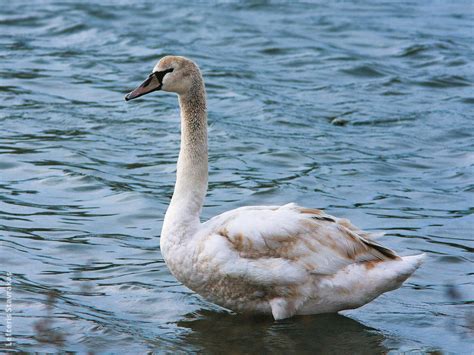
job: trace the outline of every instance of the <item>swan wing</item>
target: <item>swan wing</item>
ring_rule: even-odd
[[[225,213],[207,222],[211,230],[213,250],[208,250],[216,257],[221,258],[222,271],[227,275],[245,279],[253,283],[278,286],[304,283],[311,275],[333,275],[348,265],[361,262],[390,260],[399,258],[393,251],[369,239],[367,233],[361,231],[346,220],[333,217],[320,210],[304,208],[293,203],[282,206],[259,206],[240,208]]]

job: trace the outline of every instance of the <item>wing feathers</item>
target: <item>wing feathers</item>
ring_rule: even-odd
[[[310,274],[330,275],[353,263],[390,260],[399,258],[393,251],[369,239],[369,234],[362,231],[345,219],[339,219],[326,214],[322,210],[303,208],[293,204],[289,204],[278,208],[253,208],[238,209],[226,214],[225,220],[216,221],[214,233],[227,240],[231,249],[238,256],[236,260],[241,266],[235,268],[235,273],[250,279],[268,284],[277,283],[291,283]]]

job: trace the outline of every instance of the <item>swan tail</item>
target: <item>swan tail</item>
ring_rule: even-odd
[[[426,254],[422,252],[422,254],[401,257],[401,258],[403,262],[403,268],[401,271],[400,275],[406,275],[405,281],[409,276],[410,276],[419,268],[426,258]]]
[[[414,255],[410,256],[404,256],[397,260],[390,261],[385,263],[381,263],[380,267],[383,268],[380,270],[373,270],[376,272],[380,272],[388,281],[386,284],[386,289],[384,292],[397,289],[420,267],[427,255],[423,254]]]

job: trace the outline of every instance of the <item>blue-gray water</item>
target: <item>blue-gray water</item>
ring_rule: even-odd
[[[31,2],[2,1],[0,16],[0,266],[1,273],[0,350],[142,353],[148,351],[261,352],[382,353],[414,350],[465,353],[472,351],[474,315],[471,308],[473,297],[474,90],[473,6],[471,1],[345,2],[321,2],[317,4],[213,3],[188,6],[154,2],[35,1]],[[126,104],[122,97],[148,75],[156,61],[166,53],[189,56],[201,66],[209,95],[210,183],[203,218],[243,205],[297,203],[349,218],[362,228],[387,232],[382,242],[406,255],[427,252],[427,262],[401,289],[384,295],[365,307],[339,315],[298,317],[274,324],[271,319],[250,319],[217,309],[179,284],[170,274],[159,252],[159,235],[163,218],[173,187],[179,142],[178,109],[176,96],[159,92]],[[6,342],[7,312],[12,316],[12,347]],[[3,306],[11,299],[12,313]]]

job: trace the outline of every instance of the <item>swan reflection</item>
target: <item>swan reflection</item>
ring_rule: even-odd
[[[365,354],[369,351],[375,353],[384,353],[389,350],[383,345],[385,338],[379,331],[364,325],[353,319],[337,314],[327,314],[307,316],[298,316],[291,319],[276,322],[270,317],[259,317],[215,312],[203,310],[189,315],[186,320],[178,321],[177,325],[190,331],[182,335],[183,341],[196,350],[208,353],[249,353],[286,353],[290,352],[301,353],[344,354]]]

